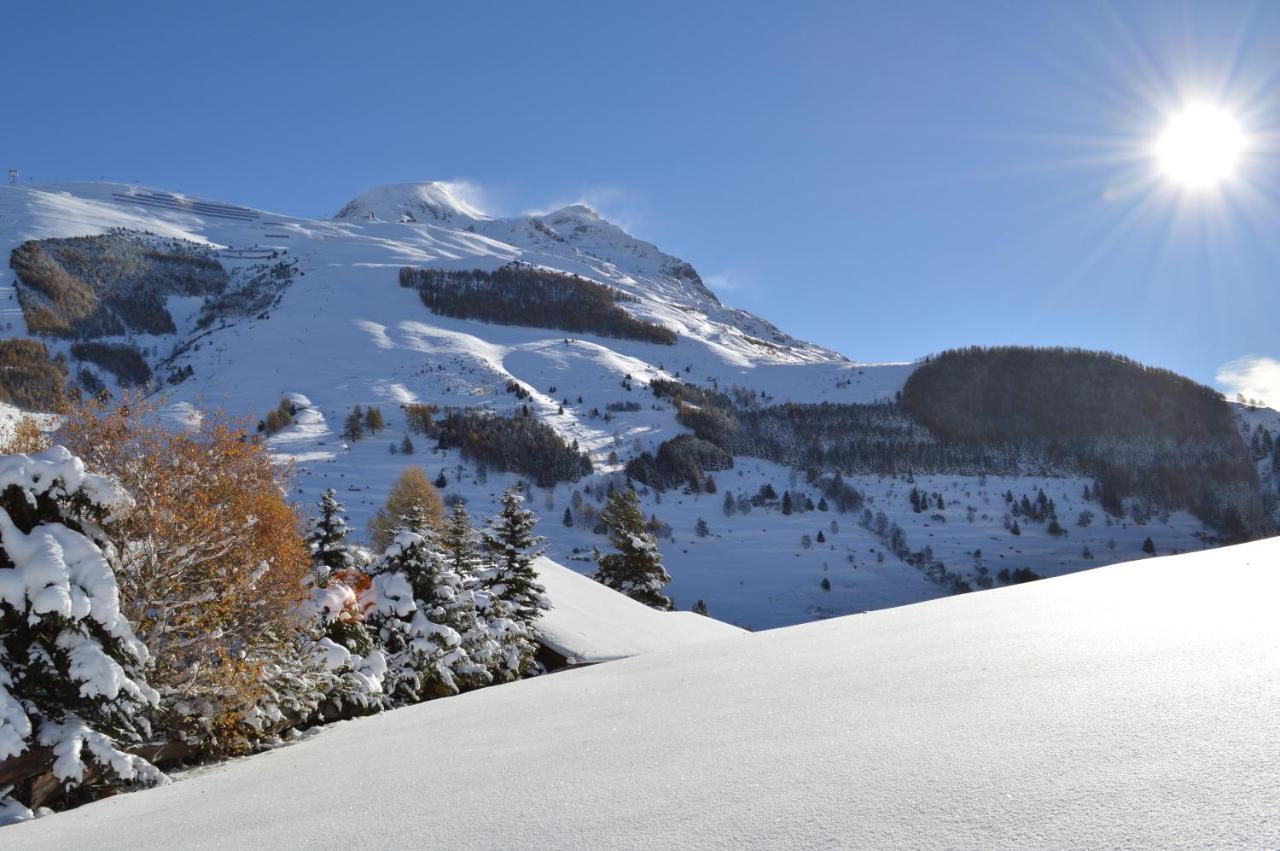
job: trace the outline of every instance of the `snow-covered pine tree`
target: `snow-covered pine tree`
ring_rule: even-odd
[[[116,577],[117,551],[106,530],[129,512],[133,500],[112,480],[86,473],[82,462],[60,445],[35,455],[13,455],[0,458],[0,676],[0,760],[48,747],[52,771],[75,801],[88,800],[106,788],[167,782],[149,762],[121,749],[144,742],[150,734],[149,714],[158,706],[159,696],[142,678],[148,652],[121,611]],[[0,789],[0,820],[10,821],[30,817],[30,788]]]
[[[504,613],[525,625],[532,625],[550,605],[543,586],[539,583],[534,561],[545,552],[545,539],[534,532],[538,519],[536,515],[524,506],[525,497],[518,486],[509,489],[502,495],[502,509],[490,521],[484,535],[484,546],[491,560],[481,576],[481,588],[493,598],[502,600],[509,609]]]
[[[329,488],[323,494],[320,503],[320,515],[312,522],[307,541],[315,563],[315,578],[318,585],[322,585],[329,572],[353,568],[356,563],[352,550],[347,540],[350,531],[345,516],[345,508],[337,499],[335,489]]]
[[[592,574],[595,580],[648,606],[663,610],[670,610],[674,603],[661,592],[671,579],[662,564],[655,537],[646,530],[645,520],[639,506],[639,498],[632,489],[611,491],[607,505],[599,516],[608,528],[611,542],[618,552],[597,556],[597,570]]]
[[[533,624],[550,605],[543,586],[539,583],[533,561],[544,552],[543,538],[533,533],[538,517],[524,507],[525,497],[518,484],[503,493],[501,512],[490,520],[482,536],[482,544],[486,562],[479,575],[478,601],[492,636],[499,646],[498,664],[490,666],[496,678],[508,681],[534,672],[537,646]]]
[[[452,508],[440,537],[440,544],[444,554],[443,568],[435,578],[434,599],[420,598],[432,607],[432,619],[451,627],[461,636],[461,647],[467,661],[456,669],[458,683],[463,689],[483,686],[493,681],[491,671],[502,657],[502,649],[490,630],[482,613],[480,586],[484,562],[479,538],[462,503],[457,501]]]
[[[323,695],[313,713],[314,721],[329,721],[366,714],[385,708],[389,701],[382,685],[387,665],[385,656],[365,621],[367,613],[362,599],[372,586],[371,576],[358,568],[356,553],[347,540],[349,533],[344,506],[338,502],[335,491],[331,487],[322,496],[319,515],[314,522],[307,540],[314,560],[313,576],[315,584],[313,601],[314,623],[311,629],[312,655],[320,661],[319,689]]]

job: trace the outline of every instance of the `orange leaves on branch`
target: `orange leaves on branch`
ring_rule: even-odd
[[[186,430],[161,422],[155,403],[127,394],[115,406],[91,401],[72,408],[55,438],[83,458],[88,468],[114,476],[132,493],[137,506],[121,531],[125,541],[120,579],[122,606],[151,653],[155,666],[148,679],[162,692],[171,729],[213,753],[240,752],[249,747],[256,730],[244,723],[270,692],[269,680],[294,651],[298,638],[297,610],[307,594],[306,581],[311,565],[299,515],[284,499],[285,478],[246,423],[218,414],[206,415]]]

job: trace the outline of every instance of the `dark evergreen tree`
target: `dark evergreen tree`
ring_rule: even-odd
[[[605,508],[600,515],[609,532],[611,543],[618,552],[597,556],[598,567],[592,578],[652,608],[667,610],[672,608],[672,600],[662,593],[671,578],[662,565],[655,537],[646,529],[638,498],[634,490],[613,490]]]
[[[563,525],[568,528],[572,528],[574,524],[574,520],[571,508],[566,506],[563,516]]]
[[[409,435],[406,433],[400,445],[400,452],[403,454],[410,455],[415,453],[416,449]]]
[[[503,493],[501,510],[490,522],[483,536],[484,547],[489,556],[489,564],[482,575],[481,588],[504,603],[509,610],[506,615],[530,626],[550,605],[533,563],[545,550],[543,538],[535,534],[537,516],[524,506],[525,499],[518,485]]]
[[[1156,555],[1156,549],[1152,538],[1147,537],[1142,544],[1142,552],[1151,555]]]
[[[360,440],[364,437],[363,417],[361,407],[357,406],[347,415],[344,426],[343,437],[350,442],[355,442]]]
[[[790,515],[793,511],[793,503],[791,493],[789,490],[784,492],[782,502],[782,513],[785,515]]]
[[[709,609],[706,603],[703,599],[698,599],[693,605],[692,610],[694,613],[702,615],[706,617],[710,617]]]
[[[314,574],[318,585],[323,585],[325,579],[332,571],[352,568],[356,564],[353,552],[347,540],[350,532],[345,515],[345,508],[337,499],[335,490],[329,487],[320,499],[320,512],[313,522],[307,539],[315,565]]]
[[[432,484],[438,489],[442,489],[448,486],[448,482],[444,470],[442,469]]]

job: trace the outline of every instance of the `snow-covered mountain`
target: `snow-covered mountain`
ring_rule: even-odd
[[[344,205],[334,219],[356,221],[362,220],[405,223],[433,223],[456,227],[465,227],[493,219],[458,196],[463,193],[458,188],[442,180],[377,187],[366,192]]]
[[[273,453],[296,469],[296,499],[310,506],[326,486],[339,488],[359,528],[383,501],[390,484],[407,464],[445,475],[447,492],[466,499],[473,514],[490,513],[502,488],[521,476],[464,460],[457,449],[437,450],[432,440],[410,433],[401,406],[418,403],[450,408],[524,409],[589,454],[596,473],[584,480],[545,487],[534,502],[557,560],[586,571],[592,548],[607,543],[586,521],[628,462],[686,432],[673,403],[647,391],[654,380],[680,381],[729,393],[733,387],[764,404],[892,402],[916,365],[861,363],[787,335],[762,318],[722,304],[690,264],[628,234],[583,205],[502,219],[479,210],[447,182],[385,186],[363,193],[328,220],[301,218],[193,196],[110,183],[0,186],[0,251],[6,256],[27,240],[96,235],[123,228],[143,240],[143,254],[190,243],[203,248],[226,272],[226,290],[216,298],[166,291],[163,302],[173,328],[130,329],[107,339],[141,351],[167,395],[166,411],[177,423],[211,406],[259,418],[288,397],[296,410],[291,424],[269,438]],[[720,619],[760,628],[945,596],[961,581],[980,588],[1025,567],[1046,576],[1136,556],[1149,536],[1162,553],[1201,548],[1207,529],[1187,511],[1162,512],[1142,523],[1098,519],[1059,536],[1030,525],[1016,538],[1004,527],[1005,495],[1046,495],[1066,521],[1089,511],[1088,478],[1032,469],[1010,477],[971,475],[849,476],[871,513],[885,515],[880,530],[855,513],[805,509],[820,500],[822,487],[796,468],[760,458],[741,457],[716,475],[718,492],[643,489],[644,510],[671,528],[662,545],[676,601],[683,609],[702,598]],[[491,273],[511,265],[575,276],[613,289],[627,315],[674,332],[674,344],[433,314],[399,276],[404,267]],[[29,335],[14,270],[0,271],[0,329],[10,338]],[[341,438],[343,418],[354,405],[381,406],[388,429],[351,445]],[[117,379],[97,363],[73,355],[71,340],[45,336],[51,349],[70,357],[74,372],[111,386]],[[772,502],[745,514],[737,509],[764,486],[797,494],[798,509],[788,514]],[[912,550],[930,553],[930,564],[905,562],[888,545],[890,523],[900,529]],[[907,502],[913,487],[931,494],[928,512]],[[411,456],[397,451],[407,435],[418,445]],[[724,504],[726,491],[738,498],[731,512]]]
[[[1273,607],[1280,590],[1280,540],[1272,540],[1214,551],[1146,560],[1004,589],[750,635],[736,635],[480,691],[322,728],[296,745],[183,775],[171,786],[120,796],[4,829],[5,841],[25,849],[112,849],[334,846],[375,849],[443,844],[458,848],[839,847],[983,848],[1006,847],[1274,847],[1280,843],[1276,743],[1280,733],[1280,624]]]

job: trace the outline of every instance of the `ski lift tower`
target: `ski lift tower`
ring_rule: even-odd
[[[18,182],[19,176],[19,170],[16,168],[10,168],[8,171],[8,183],[15,186]]]

